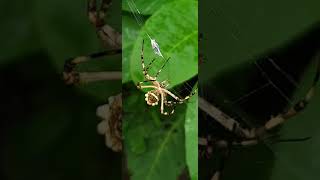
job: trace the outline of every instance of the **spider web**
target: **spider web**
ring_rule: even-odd
[[[250,34],[246,32],[239,32],[239,24],[232,22],[238,17],[230,18],[232,14],[228,13],[229,17],[226,14],[219,6],[211,6],[210,8],[214,7],[214,15],[219,17],[218,21],[214,18],[206,18],[212,22],[217,22],[214,27],[218,32],[222,29],[224,30],[227,42],[231,39],[237,42],[230,45],[231,52],[226,52],[233,55],[232,49],[234,48],[244,52],[240,58],[227,54],[227,57],[234,57],[239,61],[245,59],[245,63],[238,63],[233,66],[223,66],[223,71],[210,76],[206,82],[202,81],[203,76],[209,76],[209,74],[203,74],[200,67],[200,74],[199,95],[209,101],[213,105],[228,115],[242,124],[246,124],[249,129],[260,125],[272,115],[283,112],[295,102],[306,94],[316,73],[315,71],[316,67],[312,58],[315,52],[315,45],[319,49],[319,37],[320,28],[306,33],[306,37],[297,38],[290,38],[288,43],[272,46],[272,50],[266,53],[265,51],[256,53],[246,53],[252,52],[255,47],[246,42],[246,35]],[[265,141],[262,146],[267,153],[259,149],[259,145],[252,147],[237,149],[228,160],[229,167],[225,168],[224,175],[226,171],[237,176],[231,175],[232,179],[239,178],[237,171],[239,169],[244,171],[245,177],[253,177],[252,174],[255,174],[262,179],[271,179],[266,176],[260,176],[260,174],[267,175],[273,173],[259,173],[262,167],[264,172],[273,171],[274,166],[279,166],[276,164],[289,165],[282,156],[280,148],[274,147],[269,141]],[[228,135],[232,134],[220,126],[215,120],[199,110],[199,137],[202,132],[206,136],[211,134],[214,137],[221,138],[228,141]],[[206,32],[209,34],[204,33],[204,42],[208,39],[215,45],[220,46],[230,51],[227,43],[223,42],[224,37],[220,38],[212,35],[210,30]],[[308,136],[311,134],[290,134],[298,129],[290,128],[289,129],[290,136],[286,131],[280,131],[280,138],[300,138],[304,136]],[[217,168],[216,166],[208,167],[208,160],[203,169],[199,168],[204,174]],[[223,51],[223,53],[218,52],[213,57],[223,56],[225,52],[221,49],[212,49],[206,52],[216,51]],[[261,158],[263,164],[260,169],[258,165],[249,165]],[[219,65],[219,58],[206,58],[206,60],[216,62],[211,64]],[[305,122],[300,115],[299,119],[302,127]],[[201,43],[207,45],[200,51],[208,47],[212,48],[211,44]],[[210,56],[204,53],[205,58]],[[205,61],[203,66],[208,67]],[[215,67],[209,67],[212,69],[219,69]],[[256,150],[258,155],[254,156]],[[206,20],[202,25],[207,24]],[[226,7],[231,6],[227,3]],[[260,34],[263,36],[268,33]],[[265,4],[260,1],[259,4]],[[250,169],[248,173],[245,170]],[[271,157],[267,158],[270,153]],[[247,159],[250,164],[246,163]],[[215,153],[214,157],[218,157]],[[285,122],[285,127],[288,127]]]
[[[144,17],[143,16],[140,12],[137,6],[133,0],[126,0],[129,8],[130,8],[132,16],[133,16],[139,26],[142,27],[145,21]],[[151,44],[152,48],[153,49],[155,54],[165,59],[161,52],[161,50],[156,40],[153,38],[151,36],[147,30],[145,30],[145,32],[149,39]]]
[[[237,104],[242,102],[249,98],[253,95],[260,92],[269,87],[274,88],[274,89],[288,104],[293,105],[294,105],[294,102],[290,99],[290,95],[282,90],[282,88],[278,86],[276,82],[274,82],[274,80],[266,70],[264,70],[265,67],[258,61],[260,60],[254,60],[253,64],[254,64],[257,69],[266,80],[266,82],[257,87],[243,95],[241,95],[238,99],[232,100],[231,104]],[[299,88],[299,84],[297,78],[290,74],[277,63],[273,58],[267,56],[263,58],[264,61],[268,61],[274,70],[277,71],[283,75],[285,79],[291,83],[295,88]],[[230,22],[232,27],[233,26],[235,29],[239,29],[237,23],[231,19],[231,17],[224,14],[222,10],[218,8],[214,9],[219,12],[220,10],[221,15],[226,17],[225,18],[226,22]],[[240,32],[238,31],[236,32],[231,32],[231,36],[237,41],[240,41]],[[254,55],[249,52],[248,53],[250,54],[248,54],[250,58],[255,58],[255,55]]]
[[[146,35],[149,39],[151,43],[151,46],[154,52],[155,56],[151,58],[145,58],[145,65],[149,64],[151,60],[151,59],[156,58],[156,59],[150,68],[148,72],[151,76],[154,76],[161,68],[161,72],[157,78],[157,81],[161,82],[165,81],[169,84],[168,89],[178,97],[181,99],[183,99],[187,96],[191,95],[195,91],[194,87],[197,81],[197,76],[196,76],[192,78],[187,81],[180,84],[175,87],[170,86],[170,81],[172,74],[170,73],[175,71],[171,68],[171,62],[175,60],[171,58],[168,62],[164,61],[167,57],[165,52],[164,51],[164,56],[162,55],[160,47],[154,38],[151,37],[150,32],[145,31]],[[139,26],[141,27],[145,24],[144,23],[146,20],[142,14],[140,12],[137,6],[133,0],[126,0],[127,3],[131,11],[131,13],[134,18]],[[144,51],[147,51],[151,49],[147,43],[145,47]],[[167,97],[171,100],[174,100],[169,97]],[[164,71],[162,70],[167,69]]]
[[[288,56],[288,52],[294,50],[305,49],[300,46],[306,46],[306,42],[310,41],[310,37],[304,37],[303,40],[298,40],[288,47],[284,47],[274,50],[270,53],[258,57],[248,51],[249,61],[225,72],[225,74],[217,76],[223,77],[222,80],[215,81],[216,85],[211,85],[211,88],[203,87],[200,90],[200,96],[211,99],[220,98],[215,105],[232,107],[236,113],[230,115],[238,119],[243,119],[249,128],[253,128],[263,124],[269,119],[271,115],[276,115],[284,111],[285,109],[294,105],[296,92],[298,90],[304,89],[304,94],[301,97],[307,92],[306,89],[310,87],[311,84],[305,76],[306,72],[313,71],[310,64],[314,51],[314,47],[310,48],[311,50],[302,55],[298,53],[291,53],[298,57]],[[239,29],[238,25],[231,17],[226,15],[217,5],[214,10],[216,15],[223,17],[224,22],[229,23],[233,29]],[[240,41],[240,31],[235,31],[230,34],[235,41]],[[237,82],[245,83],[246,88],[238,89],[237,87]],[[266,143],[270,150],[274,153],[269,143]],[[291,59],[300,59],[300,61],[291,62]],[[264,116],[264,121],[256,120]],[[228,89],[234,89],[232,93],[232,90],[227,93]],[[244,48],[239,46],[239,50]],[[217,94],[214,96],[211,94],[213,93]],[[225,85],[227,81],[229,84]],[[243,77],[238,77],[243,75]]]

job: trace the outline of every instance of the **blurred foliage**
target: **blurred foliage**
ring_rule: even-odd
[[[96,35],[94,27],[88,21],[86,10],[86,1],[70,1],[56,0],[42,1],[38,0],[24,1],[14,1],[0,1],[1,15],[0,28],[2,43],[0,43],[1,54],[0,58],[1,98],[1,149],[1,162],[0,179],[84,179],[120,179],[121,173],[121,154],[116,154],[107,148],[104,143],[104,136],[97,134],[96,127],[100,120],[95,116],[96,106],[107,103],[107,98],[120,92],[121,88],[121,81],[100,82],[77,86],[66,86],[62,79],[63,63],[68,58],[83,55],[103,50],[101,44]],[[121,70],[121,55],[112,57],[107,57],[95,62],[81,65],[80,70],[89,71],[96,71]],[[106,20],[116,29],[121,31],[120,1],[114,1],[110,11],[108,11]]]
[[[216,97],[216,105],[220,108],[230,105],[232,107],[231,111],[246,120],[254,123],[268,119],[276,112],[281,112],[306,94],[315,75],[315,63],[313,57],[320,49],[319,26],[320,17],[318,11],[319,1],[264,1],[231,1],[213,0],[199,3],[199,32],[203,33],[203,40],[200,44],[199,51],[205,55],[205,61],[199,68],[199,87],[211,87],[200,92],[200,96]],[[317,179],[320,159],[316,152],[320,150],[320,136],[318,128],[320,93],[316,89],[316,95],[305,110],[284,124],[279,133],[281,138],[298,138],[312,136],[311,140],[305,142],[268,144],[234,150],[225,165],[223,179],[261,179],[278,180],[282,179],[307,180]],[[256,86],[261,74],[257,76],[257,67],[253,62],[261,62],[264,68],[267,66],[267,57],[272,57],[279,66],[299,83],[296,87],[288,84],[288,79],[284,80],[283,75],[273,67],[273,72],[268,69],[263,69],[273,73],[267,73],[277,85],[282,84],[281,88],[290,99],[289,102],[274,89],[265,88],[247,97],[244,96],[262,86]],[[205,163],[199,166],[202,172],[209,172],[211,168]],[[242,97],[242,101],[236,101]]]
[[[145,23],[140,28],[127,5],[127,1],[124,0],[122,4],[123,12],[123,63],[124,109],[124,122],[123,129],[129,170],[132,175],[132,179],[175,179],[183,173],[186,166],[188,166],[192,179],[197,179],[197,146],[193,145],[197,143],[197,97],[195,96],[186,104],[178,105],[174,114],[170,116],[164,116],[160,114],[160,106],[152,107],[147,105],[144,99],[144,94],[138,90],[133,84],[144,80],[141,65],[140,55],[141,53],[142,39],[144,39],[144,57],[146,65],[157,56],[153,53],[147,33],[158,42],[162,53],[166,58],[171,57],[170,61],[164,68],[159,77],[159,81],[168,80],[171,88],[181,84],[198,74],[197,73],[197,48],[198,44],[197,15],[197,1],[185,0],[177,0],[166,3],[163,1],[153,1],[152,3],[144,1],[134,1],[140,12],[146,15],[141,17]],[[165,61],[159,56],[150,69],[149,74],[155,74],[160,68]]]
[[[71,1],[66,2],[62,0],[36,1],[34,15],[37,28],[42,43],[51,57],[53,63],[59,72],[63,71],[63,65],[66,58],[89,54],[95,52],[99,52],[103,50],[103,48],[96,34],[93,26],[89,23],[86,11],[86,1],[76,3]],[[92,62],[88,65],[84,65],[80,70],[87,71],[112,71],[121,69],[121,56],[109,56],[102,62]],[[115,87],[119,90],[122,84],[113,82],[104,82],[102,83],[95,83],[91,84],[85,88],[81,88],[81,90],[94,96],[107,98],[109,93],[105,90],[111,87]],[[106,22],[117,30],[121,32],[121,25],[120,2],[114,1],[112,7],[107,13]]]

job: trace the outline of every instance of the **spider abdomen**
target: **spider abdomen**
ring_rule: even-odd
[[[154,106],[158,105],[158,104],[160,97],[160,93],[158,91],[154,90],[152,91],[150,91],[145,94],[145,99],[148,105]]]

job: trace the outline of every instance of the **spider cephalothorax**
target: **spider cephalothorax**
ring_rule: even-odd
[[[180,98],[167,89],[168,85],[170,84],[166,81],[162,81],[162,82],[157,81],[157,78],[163,68],[169,60],[170,58],[166,59],[165,63],[163,65],[158,71],[155,76],[148,75],[148,71],[150,67],[155,60],[154,58],[146,67],[144,63],[143,50],[144,40],[142,44],[141,58],[141,62],[145,81],[139,82],[137,86],[140,89],[154,89],[149,91],[145,94],[145,99],[148,105],[155,106],[159,104],[159,100],[161,106],[160,108],[161,114],[165,115],[169,115],[174,113],[174,106],[177,104],[182,104],[192,96],[196,93],[194,92],[189,96],[184,97],[186,98]],[[170,112],[165,111],[165,106],[171,108]],[[173,101],[169,101],[167,97],[169,97],[173,98]],[[149,82],[148,86],[143,84]]]

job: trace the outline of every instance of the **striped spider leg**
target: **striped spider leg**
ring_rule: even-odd
[[[86,72],[78,72],[76,69],[77,65],[82,64],[80,63],[90,62],[104,56],[119,55],[122,53],[121,45],[121,34],[113,29],[112,27],[105,23],[105,16],[107,11],[111,4],[111,0],[102,0],[100,7],[101,8],[97,8],[97,0],[87,0],[87,12],[89,20],[96,30],[98,37],[102,42],[103,45],[106,50],[102,52],[95,53],[84,56],[79,56],[74,58],[70,58],[65,61],[64,68],[63,77],[66,84],[70,85],[83,83],[87,83],[99,81],[112,80],[121,80],[121,72],[119,71]],[[97,125],[97,130],[99,134],[105,135],[105,142],[106,146],[116,152],[122,151],[122,121],[121,117],[122,113],[122,97],[120,92],[118,95],[109,97],[108,100],[108,104],[105,104],[98,107],[96,111],[97,116],[103,120]]]
[[[232,147],[238,146],[246,146],[255,145],[269,137],[268,134],[271,130],[286,122],[287,120],[303,111],[314,95],[316,87],[320,77],[320,52],[315,57],[317,62],[316,71],[311,87],[306,94],[302,100],[300,100],[291,107],[286,111],[270,118],[263,126],[256,128],[249,129],[241,127],[240,123],[211,104],[203,98],[199,96],[199,108],[207,114],[214,119],[227,130],[239,138],[237,140],[229,141],[221,139],[213,139],[209,137],[199,137],[198,145],[206,148],[200,152],[199,157],[205,156],[210,157],[213,148],[220,149],[224,149],[224,151],[229,152]],[[223,161],[221,166],[215,173],[211,179],[214,180],[218,180],[221,172],[223,168]],[[303,138],[301,139],[291,140],[293,141],[304,141],[310,138]],[[227,153],[224,154],[227,156]],[[225,159],[226,157],[222,158]]]
[[[73,84],[77,84],[88,83],[97,81],[108,80],[121,80],[121,72],[119,71],[112,71],[92,72],[80,72],[76,71],[76,66],[82,63],[88,62],[96,59],[97,58],[109,55],[121,54],[121,49],[117,49],[119,50],[109,50],[84,56],[79,56],[74,58],[70,58],[66,60],[64,67],[63,78],[66,84],[70,85]]]
[[[169,85],[167,81],[163,81],[161,82],[157,81],[157,78],[166,64],[170,59],[170,58],[166,59],[165,63],[162,66],[158,71],[155,76],[153,76],[149,75],[148,71],[155,60],[155,58],[146,66],[145,67],[144,58],[144,39],[142,43],[141,58],[142,69],[144,76],[145,80],[141,82],[138,83],[137,88],[142,89],[152,89],[145,94],[145,100],[149,106],[155,106],[159,104],[159,100],[160,102],[160,110],[161,114],[166,115],[170,115],[174,113],[175,107],[178,104],[182,104],[192,96],[196,93],[194,92],[190,95],[183,98],[180,98],[167,89]],[[165,107],[169,107],[173,108],[169,112],[165,111]],[[171,97],[175,100],[173,101],[169,101],[167,97]],[[147,85],[142,85],[147,82],[152,83]]]
[[[115,30],[109,25],[105,23],[105,16],[108,9],[111,5],[111,0],[102,0],[101,4],[100,9],[97,9],[97,1],[95,0],[86,0],[88,1],[87,10],[89,21],[95,26],[97,34],[102,41],[104,46],[114,48],[121,49],[122,41],[122,37],[120,33]]]
[[[97,4],[96,0],[88,0],[87,9],[88,16],[89,20],[94,26],[96,30],[97,34],[99,38],[102,42],[105,48],[112,49],[105,51],[84,56],[74,57],[76,58],[70,58],[65,61],[63,76],[64,79],[67,84],[72,84],[85,83],[104,80],[121,80],[121,72],[82,72],[80,73],[75,70],[76,66],[79,64],[93,60],[100,57],[112,55],[121,54],[122,50],[121,49],[121,34],[113,29],[112,27],[105,23],[105,20],[104,20],[106,12],[111,4],[111,0],[103,0],[99,9],[97,9]]]
[[[254,139],[258,140],[262,138],[268,131],[282,124],[287,120],[296,115],[305,109],[307,105],[314,95],[317,83],[318,83],[320,75],[320,58],[319,54],[316,58],[317,62],[316,73],[313,80],[311,87],[308,91],[304,98],[296,103],[285,112],[279,114],[275,116],[273,116],[261,127],[253,129],[248,129],[242,128],[240,124],[234,119],[225,114],[224,113],[201,97],[199,97],[199,107],[205,112],[209,115],[217,120],[223,127],[241,137],[248,139]]]

